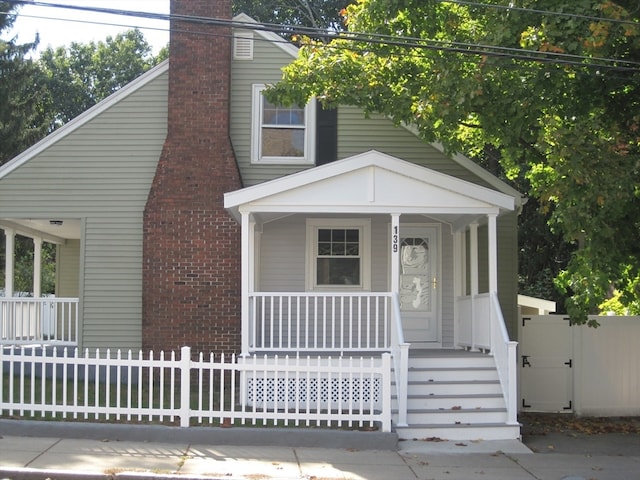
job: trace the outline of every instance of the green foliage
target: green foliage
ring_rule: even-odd
[[[263,0],[259,2],[252,0],[233,0],[233,10],[235,14],[244,13],[261,22],[282,25],[301,26],[305,27],[341,29],[340,12],[349,2],[348,0]]]
[[[42,52],[39,63],[43,76],[43,82],[49,94],[49,104],[44,107],[52,116],[50,130],[57,128],[107,97],[157,64],[160,60],[151,54],[152,49],[139,30],[130,30],[115,37],[108,36],[104,41],[83,44],[74,42],[69,47],[49,48]]]
[[[47,134],[91,107],[154,66],[169,55],[164,49],[155,59],[151,54],[151,48],[139,30],[131,30],[114,38],[109,37],[103,42],[85,44],[73,43],[69,48],[46,49],[37,62],[26,57],[36,46],[37,42],[18,46],[13,40],[5,41],[0,40],[0,165],[38,141]],[[32,292],[33,280],[33,241],[17,235],[15,244],[14,287],[15,292]],[[55,293],[55,245],[44,243],[42,253],[42,294]],[[4,14],[13,11],[7,2],[0,2],[0,32],[11,27],[15,16]],[[1,242],[0,251],[4,258],[4,242]],[[4,260],[0,267],[4,270]]]
[[[32,80],[37,72],[37,66],[26,57],[37,46],[37,39],[30,43],[18,45],[13,37],[8,40],[0,40],[0,165],[29,146],[42,136],[44,129],[42,119],[42,112],[40,106],[44,93],[40,85]],[[15,19],[14,5],[7,2],[0,2],[0,33],[10,30]]]
[[[501,166],[511,179],[525,179],[552,231],[563,239],[562,245],[578,247],[561,252],[566,269],[557,274],[556,284],[569,299],[566,308],[575,321],[583,323],[616,288],[625,307],[635,304],[640,297],[635,280],[640,264],[640,209],[638,203],[640,179],[640,71],[640,14],[634,2],[599,0],[577,0],[559,6],[556,0],[524,0],[516,10],[490,8],[477,1],[469,5],[437,0],[361,0],[345,9],[345,24],[354,35],[334,40],[329,46],[308,40],[297,61],[285,69],[283,80],[269,92],[272,101],[302,103],[312,96],[329,105],[346,104],[361,107],[366,113],[379,112],[397,121],[413,124],[427,141],[441,141],[449,151],[470,152],[473,157],[490,146],[499,156]],[[572,16],[541,12],[565,12]]]

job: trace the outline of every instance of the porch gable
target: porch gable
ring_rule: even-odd
[[[443,215],[496,214],[514,209],[515,203],[514,197],[446,175],[376,151],[371,151],[264,183],[225,194],[225,206],[238,221],[242,211],[253,212],[282,212],[393,213],[425,213]],[[455,218],[448,219],[453,223]]]

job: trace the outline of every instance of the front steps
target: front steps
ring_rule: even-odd
[[[395,431],[400,439],[489,440],[520,439],[520,425],[508,425],[506,407],[493,357],[481,353],[458,350],[410,350],[408,380],[407,420],[408,426],[397,426],[397,396],[393,397]]]

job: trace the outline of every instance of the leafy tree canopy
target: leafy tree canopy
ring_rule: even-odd
[[[284,25],[291,25],[315,28],[328,28],[339,29],[343,26],[340,13],[350,0],[265,0],[258,2],[254,0],[233,0],[233,9],[236,14],[245,13],[260,22]]]
[[[14,156],[42,136],[42,119],[39,105],[44,93],[39,85],[33,79],[38,67],[26,57],[37,46],[37,38],[32,42],[24,44],[17,44],[15,37],[7,40],[0,39],[0,164]],[[15,8],[7,2],[0,2],[0,34],[10,30],[15,20]]]
[[[139,30],[135,29],[119,34],[114,37],[108,36],[105,41],[82,43],[73,42],[69,47],[48,48],[42,52],[39,62],[43,76],[43,82],[50,96],[50,104],[44,107],[52,116],[50,129],[56,128],[70,120],[102,100],[157,64],[161,58],[152,56],[152,48]]]
[[[507,176],[524,180],[556,233],[579,247],[555,281],[570,296],[566,308],[575,321],[584,321],[615,288],[621,302],[633,313],[640,313],[640,171],[640,9],[634,0],[573,0],[559,5],[557,0],[522,0],[516,8],[507,8],[507,2],[480,0],[473,2],[434,0],[361,0],[342,11],[349,33],[327,45],[308,40],[297,61],[285,69],[283,81],[271,91],[273,101],[302,103],[314,96],[327,105],[348,104],[360,107],[366,112],[380,112],[395,120],[415,125],[427,141],[441,140],[450,151],[461,151],[475,158],[489,146],[499,154],[500,162]]]

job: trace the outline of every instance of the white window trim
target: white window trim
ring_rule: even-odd
[[[329,218],[323,218],[321,219],[307,219],[306,224],[306,238],[307,242],[306,255],[306,265],[305,286],[307,291],[371,291],[371,223],[370,219],[360,218],[341,219]],[[333,285],[329,286],[321,285],[317,285],[317,231],[321,228],[348,228],[359,229],[361,233],[360,238],[360,271],[361,285]]]
[[[296,164],[311,165],[315,164],[316,124],[316,103],[314,98],[305,106],[305,140],[304,145],[305,153],[304,157],[282,157],[276,156],[262,157],[261,152],[262,113],[262,91],[267,87],[263,84],[254,84],[252,90],[252,124],[251,147],[251,163],[256,164]]]

